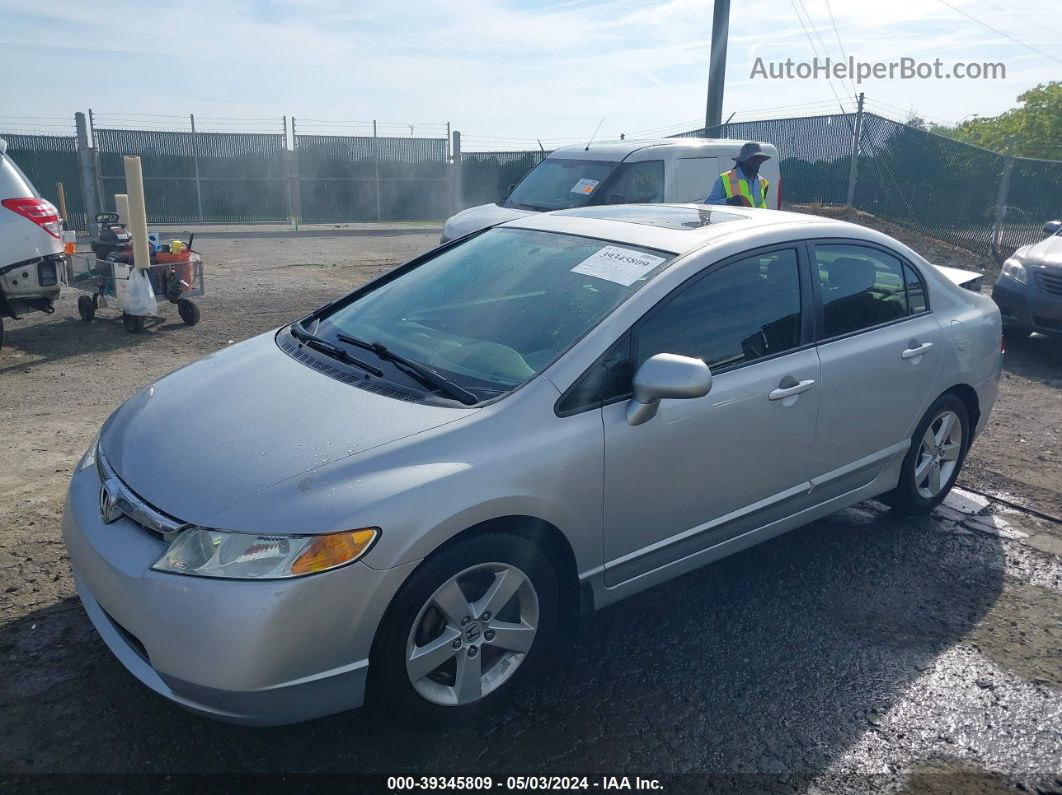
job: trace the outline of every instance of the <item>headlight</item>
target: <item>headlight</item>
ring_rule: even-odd
[[[371,547],[379,533],[378,529],[370,528],[320,535],[256,535],[215,530],[201,527],[188,527],[176,537],[165,554],[152,566],[153,570],[197,576],[242,579],[265,579],[297,577],[330,570],[357,560]]]
[[[1004,263],[1002,269],[1003,274],[1023,284],[1028,284],[1028,279],[1027,271],[1024,266],[1014,258],[1009,258]]]
[[[75,472],[80,472],[90,467],[95,466],[99,440],[99,433],[97,433],[86,451],[77,465]]]

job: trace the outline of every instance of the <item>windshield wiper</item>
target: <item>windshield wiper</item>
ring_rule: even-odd
[[[406,357],[396,352],[379,342],[370,342],[342,333],[337,333],[336,338],[344,343],[361,347],[374,352],[381,358],[403,366],[423,383],[437,388],[465,405],[472,405],[480,401],[475,394],[446,378],[431,368],[417,361]]]
[[[302,343],[336,359],[357,367],[379,377],[383,376],[383,370],[352,356],[349,352],[318,336],[306,330],[302,325],[302,320],[290,325],[291,334]]]
[[[542,212],[547,212],[551,211],[551,208],[543,206],[523,203],[515,202],[514,201],[514,205],[518,208],[528,209],[530,210]]]

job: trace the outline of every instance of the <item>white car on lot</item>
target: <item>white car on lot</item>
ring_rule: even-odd
[[[3,342],[3,317],[18,319],[21,314],[31,311],[53,312],[53,302],[60,294],[63,258],[62,225],[57,209],[41,195],[26,176],[6,153],[6,143],[0,138],[0,347]]]
[[[501,202],[477,206],[461,211],[446,221],[442,236],[442,243],[506,221],[540,212],[609,204],[674,202],[703,202],[720,174],[734,167],[734,159],[746,141],[725,139],[671,138],[656,140],[626,140],[563,147],[553,152],[526,175]],[[763,153],[769,157],[760,168],[760,175],[768,181],[767,206],[772,209],[781,208],[781,182],[777,149],[769,143],[759,143]]]

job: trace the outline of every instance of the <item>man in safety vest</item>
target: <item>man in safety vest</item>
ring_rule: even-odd
[[[761,208],[767,208],[768,181],[758,173],[762,163],[770,158],[758,143],[748,142],[742,146],[737,157],[733,158],[737,164],[734,168],[721,174],[714,184],[705,202],[709,204],[747,206]]]

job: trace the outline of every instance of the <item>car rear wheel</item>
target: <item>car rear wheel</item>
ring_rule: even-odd
[[[964,404],[956,395],[949,393],[938,398],[926,413],[913,434],[911,446],[904,460],[897,488],[882,497],[886,503],[906,513],[928,513],[942,502],[954,484],[960,472],[969,446],[970,436],[968,415]]]
[[[492,533],[456,542],[422,564],[402,588],[381,625],[373,649],[370,673],[373,692],[401,710],[403,715],[443,722],[465,719],[498,702],[535,668],[550,647],[557,621],[557,576],[547,556],[526,538],[508,533]]]

